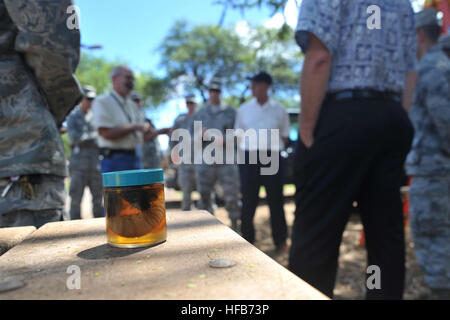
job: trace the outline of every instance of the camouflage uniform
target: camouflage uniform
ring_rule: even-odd
[[[239,195],[240,186],[238,169],[235,164],[218,164],[208,165],[204,163],[196,166],[196,174],[197,188],[201,196],[199,208],[213,213],[211,194],[216,182],[223,188],[225,200],[225,206],[232,221],[240,218]],[[234,129],[234,124],[236,116],[236,110],[228,106],[213,106],[207,103],[204,107],[199,110],[194,116],[194,121],[201,121],[203,129],[219,129],[223,134],[225,138],[226,129]],[[203,143],[203,149],[209,144],[210,143]],[[226,153],[224,147],[224,158]]]
[[[161,167],[162,159],[162,153],[160,144],[156,136],[153,140],[149,141],[144,141],[142,145],[142,158],[141,162],[144,169],[158,169]],[[149,120],[147,120],[153,129],[155,129],[153,123]]]
[[[58,129],[66,116],[81,99],[81,91],[77,81],[73,74],[79,62],[80,34],[78,30],[68,30],[67,21],[71,15],[66,12],[72,1],[67,0],[0,0],[0,107],[0,193],[5,192],[11,176],[20,176],[20,181],[13,183],[6,196],[0,198],[0,227],[30,224],[38,227],[49,221],[60,220],[64,211],[65,199],[64,178],[67,174],[63,145]]]
[[[181,209],[184,211],[189,211],[192,207],[191,193],[195,190],[195,167],[191,158],[192,163],[188,164],[184,163],[180,163],[178,167],[178,183],[181,188],[183,193],[183,197]],[[182,114],[176,118],[173,129],[183,129],[190,130],[193,125],[193,117],[189,117],[188,114]],[[193,149],[191,149],[191,154],[193,154]]]
[[[445,34],[447,35],[442,35],[439,40],[439,44],[446,55],[450,58],[450,34]]]
[[[69,167],[71,179],[69,192],[71,199],[70,215],[72,220],[81,219],[80,206],[85,187],[88,186],[91,192],[93,200],[93,209],[94,217],[98,218],[103,216],[102,201],[102,179],[100,169],[99,155],[99,150],[97,142],[97,134],[93,122],[93,113],[90,111],[85,115],[78,106],[67,118],[67,131],[72,144],[72,150]]]
[[[412,149],[407,160],[407,171],[413,178],[410,194],[411,228],[415,243],[417,258],[425,273],[425,280],[431,289],[450,289],[450,103],[450,62],[437,45],[428,51],[419,63],[418,70],[419,79],[416,90],[414,103],[410,111],[410,116],[416,131]]]

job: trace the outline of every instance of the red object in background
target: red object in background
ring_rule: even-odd
[[[404,220],[404,224],[405,228],[408,224],[409,220],[409,190],[406,192],[402,193],[403,206]],[[361,233],[359,242],[358,246],[364,247],[365,245],[365,236],[364,229]],[[409,177],[408,182],[408,187],[410,187],[412,183],[412,177]]]
[[[449,32],[450,28],[450,0],[426,0],[424,7],[424,9],[431,7],[433,7],[437,10],[442,12],[443,14],[443,26],[442,33],[445,34]]]

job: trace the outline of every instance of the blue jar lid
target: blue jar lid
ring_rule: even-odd
[[[106,187],[120,187],[137,186],[148,185],[158,183],[164,183],[164,177],[162,169],[154,169],[150,170],[136,170],[128,171],[114,172],[102,174],[103,186]]]

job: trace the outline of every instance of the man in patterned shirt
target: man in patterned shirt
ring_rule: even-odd
[[[347,223],[352,203],[358,201],[366,234],[369,265],[377,265],[381,270],[381,286],[367,292],[367,299],[401,299],[403,294],[405,270],[405,253],[402,206],[400,191],[404,161],[410,149],[413,133],[413,128],[404,109],[409,107],[414,84],[415,52],[416,48],[413,11],[408,0],[379,0],[376,7],[371,0],[303,0],[295,38],[305,54],[305,58],[301,81],[302,111],[300,119],[300,139],[297,152],[296,173],[297,194],[296,199],[296,218],[294,223],[289,267],[296,274],[329,296],[333,297],[341,239]],[[374,10],[381,14],[379,26],[373,27]]]

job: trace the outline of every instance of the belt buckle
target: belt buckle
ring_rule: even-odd
[[[107,158],[111,157],[112,153],[111,149],[104,149],[103,152],[103,156]]]
[[[19,181],[20,177],[21,176],[12,176],[14,177],[10,177],[9,181],[6,186],[3,190],[0,196],[0,198],[5,198],[10,190],[14,184],[15,183]]]

